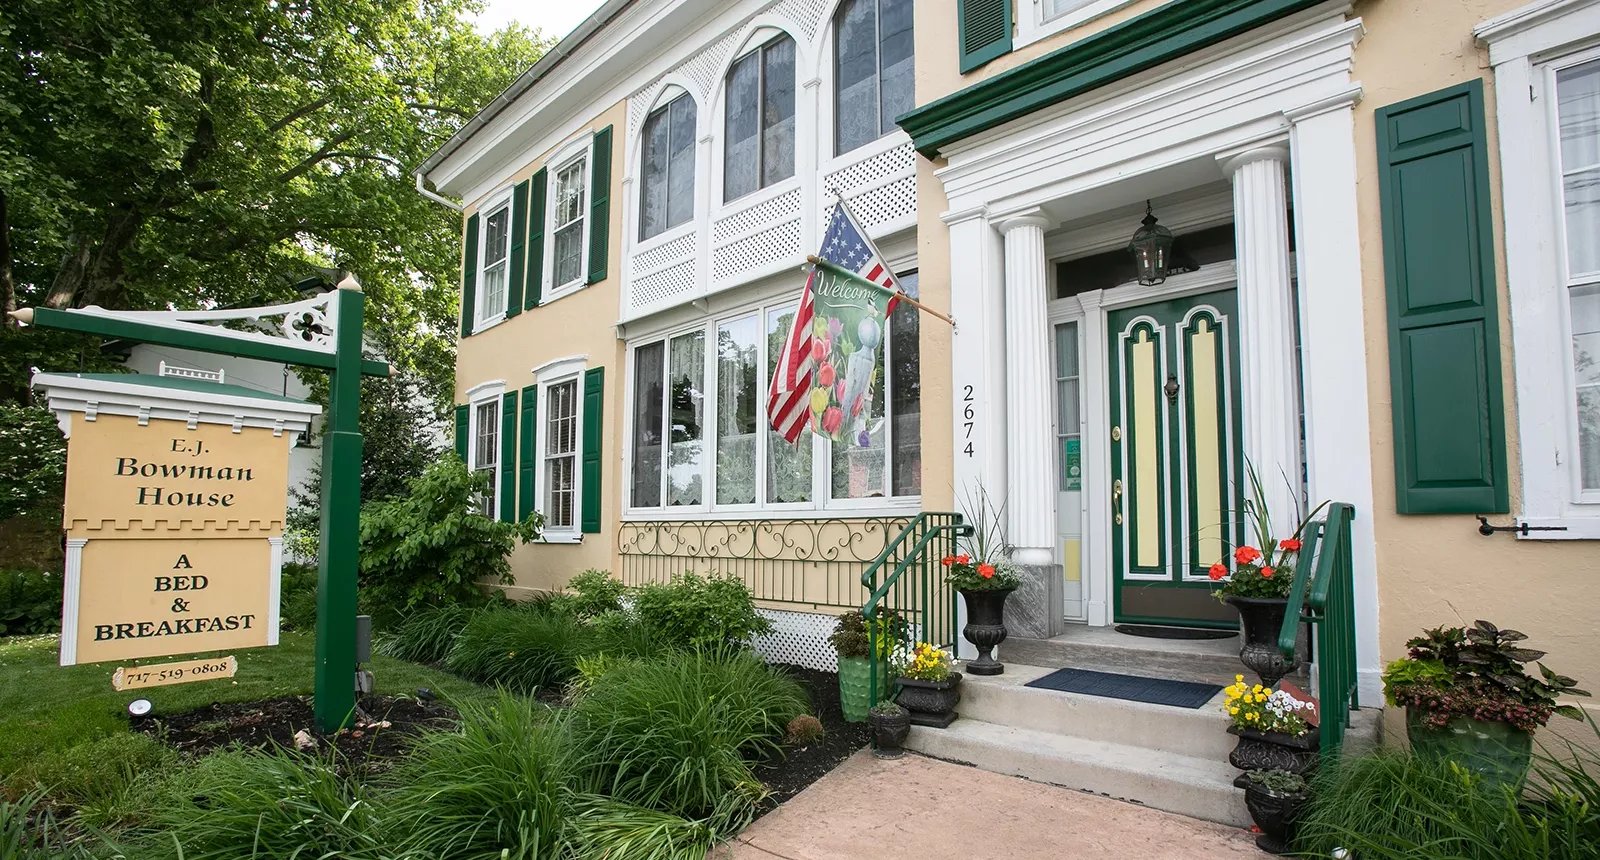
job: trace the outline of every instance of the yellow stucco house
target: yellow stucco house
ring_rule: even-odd
[[[457,369],[457,448],[472,468],[496,473],[492,511],[547,516],[546,542],[515,551],[516,590],[554,589],[587,567],[638,583],[697,568],[742,576],[777,623],[761,647],[776,659],[827,667],[831,614],[864,605],[861,574],[919,514],[959,511],[977,488],[1005,503],[1005,537],[1028,577],[1007,606],[1008,662],[1129,666],[1204,677],[1230,671],[1224,647],[1119,636],[1116,625],[1228,629],[1233,611],[1211,599],[1205,568],[1244,538],[1245,462],[1258,466],[1279,528],[1322,499],[1349,503],[1357,689],[1363,706],[1381,704],[1379,672],[1421,628],[1486,619],[1525,631],[1562,672],[1595,684],[1600,668],[1600,210],[1600,0],[1357,0],[609,0],[418,169],[418,189],[464,211],[463,307]],[[908,292],[955,317],[954,328],[902,306],[891,319],[867,444],[836,450],[820,437],[788,446],[763,421],[764,389],[836,194],[845,198]],[[1040,716],[993,690],[966,700],[967,731],[934,752],[1222,821],[1243,813],[1198,726],[1099,704]],[[1148,212],[1175,236],[1163,278],[1141,278],[1126,247]],[[1133,775],[1103,753],[1112,746],[1163,756],[1171,778]]]

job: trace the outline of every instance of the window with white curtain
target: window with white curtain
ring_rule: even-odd
[[[1572,331],[1578,452],[1578,483],[1583,491],[1600,490],[1600,58],[1556,71],[1557,115],[1559,130],[1559,165],[1565,229],[1565,269]]]
[[[489,477],[486,489],[480,499],[480,512],[489,517],[497,516],[496,498],[500,449],[499,433],[501,422],[501,397],[497,394],[492,398],[476,404],[473,408],[472,447],[471,467],[474,473],[488,473]]]
[[[780,35],[735,60],[726,79],[724,174],[724,201],[730,201],[793,176],[795,169],[795,43],[788,35]]]
[[[573,530],[576,525],[577,467],[578,441],[578,380],[572,379],[545,386],[543,465],[542,469],[545,524],[549,530]]]
[[[690,94],[684,93],[652,112],[645,122],[643,133],[640,239],[648,239],[692,219],[694,212],[695,180],[695,148],[697,113],[696,105]]]
[[[586,218],[587,153],[572,159],[558,167],[552,174],[551,204],[551,231],[552,291],[583,282],[586,239],[584,225]]]
[[[506,309],[510,228],[510,206],[509,201],[492,210],[483,221],[484,225],[478,292],[476,300],[478,322],[492,321],[503,316]]]
[[[915,107],[914,90],[913,0],[845,0],[835,13],[835,152],[840,155],[865,145],[896,129],[895,118]]]

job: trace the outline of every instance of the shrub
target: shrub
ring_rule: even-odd
[[[567,584],[570,594],[566,596],[567,609],[581,618],[593,618],[606,613],[619,612],[623,609],[622,599],[628,590],[621,582],[610,577],[606,572],[591,569],[574,576]]]
[[[1470,628],[1435,628],[1407,642],[1408,656],[1389,665],[1384,672],[1385,694],[1391,706],[1403,706],[1421,717],[1425,727],[1443,729],[1456,717],[1505,722],[1529,733],[1545,725],[1554,713],[1581,720],[1578,707],[1557,703],[1562,695],[1588,696],[1587,691],[1576,688],[1576,681],[1538,664],[1540,678],[1525,671],[1523,664],[1540,659],[1546,653],[1521,646],[1527,635],[1514,630],[1502,629],[1480,619]]]
[[[859,611],[850,611],[841,614],[828,640],[842,658],[867,658],[872,650],[871,642],[875,639],[880,657],[888,657],[909,635],[909,624],[896,612],[880,605],[876,610],[870,631],[865,618]]]
[[[50,812],[44,808],[42,795],[36,792],[24,795],[13,801],[0,794],[0,860],[88,860],[89,855],[80,848],[70,845]]]
[[[447,604],[442,606],[418,609],[402,618],[392,630],[379,636],[376,645],[380,653],[398,659],[421,663],[439,663],[446,659],[459,634],[480,610],[458,604]]]
[[[59,632],[62,612],[63,581],[60,573],[31,569],[0,569],[0,636],[9,636]]]
[[[786,728],[786,742],[791,745],[800,745],[807,744],[820,738],[824,733],[824,726],[818,718],[810,714],[802,714],[793,718]]]
[[[282,567],[280,594],[280,614],[282,626],[289,630],[306,631],[314,629],[317,613],[318,569],[314,564],[285,563]]]
[[[575,804],[575,814],[570,820],[571,846],[578,857],[611,860],[704,860],[718,841],[743,829],[753,817],[754,807],[737,794],[729,794],[706,818],[692,820],[673,814],[593,795],[584,795]]]
[[[176,754],[155,739],[140,733],[122,731],[66,748],[46,751],[33,760],[25,770],[27,777],[54,802],[76,807],[121,801],[123,793],[144,774],[157,772],[176,762]]]
[[[572,729],[590,790],[623,801],[692,818],[710,814],[724,795],[736,794],[752,804],[765,793],[745,760],[776,754],[788,722],[808,709],[804,694],[797,682],[772,670],[745,650],[675,653],[622,665],[600,677],[573,709]]]
[[[536,513],[520,523],[505,523],[475,510],[491,476],[469,471],[459,458],[450,453],[427,468],[411,485],[409,495],[368,503],[362,509],[360,529],[360,584],[380,613],[412,611],[422,606],[483,601],[477,584],[483,580],[505,584],[511,582],[508,556],[516,541],[537,540],[543,518]]]
[[[0,461],[0,521],[24,513],[59,517],[59,503],[64,492],[66,448],[65,440],[53,413],[46,406],[31,406],[6,403],[0,405],[0,449],[7,453]]]
[[[514,608],[497,608],[475,613],[458,635],[446,662],[450,670],[466,678],[485,683],[501,684],[516,690],[527,692],[564,683],[575,675],[577,658],[596,652],[597,638],[594,632],[577,620],[562,614],[531,612]]]
[[[427,732],[416,742],[409,760],[394,772],[394,790],[386,797],[394,814],[389,824],[398,844],[420,858],[508,858],[526,860],[555,857],[563,836],[571,761],[562,726],[546,717],[547,708],[504,692],[493,702],[462,702],[460,730]]]
[[[176,773],[166,784],[154,818],[148,856],[200,860],[337,857],[349,860],[374,860],[396,856],[380,843],[377,813],[366,791],[349,778],[341,776],[333,763],[283,751],[238,750],[215,753]]]
[[[770,631],[771,623],[757,613],[749,590],[738,579],[718,576],[702,577],[692,572],[687,572],[666,583],[646,584],[635,591],[633,609],[640,621],[666,646],[694,648],[744,644],[753,635]]]

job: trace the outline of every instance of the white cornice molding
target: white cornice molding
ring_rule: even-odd
[[[503,394],[506,387],[506,379],[496,379],[479,383],[466,390],[465,395],[468,402],[478,401],[487,399],[489,395],[498,395]]]
[[[1508,61],[1550,50],[1580,39],[1591,38],[1600,30],[1600,0],[1540,0],[1477,24],[1473,31],[1478,40],[1489,47],[1491,65],[1499,65]]]
[[[587,354],[579,354],[550,360],[532,368],[531,372],[536,382],[542,382],[557,378],[573,375],[580,371],[584,370],[587,364]]]
[[[151,419],[183,421],[190,426],[201,423],[231,426],[237,431],[244,427],[270,429],[280,436],[286,432],[296,435],[307,430],[314,418],[322,413],[322,407],[311,403],[143,384],[135,381],[140,375],[128,374],[129,381],[84,378],[71,374],[35,373],[30,385],[44,389],[49,407],[57,416],[64,433],[70,437],[72,414],[81,414],[85,420],[93,421],[104,415],[135,417],[144,425]]]

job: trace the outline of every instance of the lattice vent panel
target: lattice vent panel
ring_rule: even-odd
[[[767,662],[796,665],[816,670],[830,672],[837,672],[837,652],[827,641],[837,622],[836,616],[814,613],[761,609],[759,613],[773,623],[772,632],[754,638],[753,647]]]
[[[824,178],[823,189],[837,189],[850,202],[851,210],[863,227],[869,229],[915,215],[917,203],[914,150],[909,142],[895,148],[830,173]],[[831,216],[832,204],[825,201],[823,223]],[[829,201],[832,195],[827,193],[822,200]]]
[[[914,176],[900,179],[854,196],[847,196],[851,211],[863,228],[870,233],[877,227],[915,214],[917,197],[916,180]],[[833,206],[829,205],[823,213],[824,224],[831,217]]]
[[[891,177],[905,173],[914,173],[915,157],[912,144],[908,142],[894,148],[834,171],[825,177],[824,188],[836,188],[847,197],[854,191],[865,186],[879,183]]]
[[[647,115],[663,85],[659,79],[652,82],[629,97],[629,112],[628,116],[629,132],[628,141],[635,140],[642,131],[642,125]]]
[[[777,260],[801,255],[801,225],[799,219],[795,218],[743,239],[715,249],[713,256],[713,280],[722,281],[740,273],[761,267]]]
[[[669,302],[674,299],[692,294],[695,288],[695,261],[691,260],[642,276],[635,277],[632,284],[631,303],[633,309],[637,310]]]
[[[799,214],[801,202],[800,189],[795,189],[722,218],[714,224],[714,239],[717,244],[776,221]]]
[[[771,8],[773,14],[786,18],[795,23],[799,31],[798,35],[803,34],[805,40],[809,41],[815,38],[828,4],[826,0],[782,0]]]
[[[634,272],[648,272],[682,259],[693,257],[696,247],[697,233],[691,232],[676,239],[640,252],[633,256]]]
[[[696,95],[703,111],[708,100],[704,97],[711,92],[712,87],[719,79],[723,64],[729,53],[735,49],[739,33],[737,28],[696,54],[677,68],[680,73],[694,82],[698,89]]]

